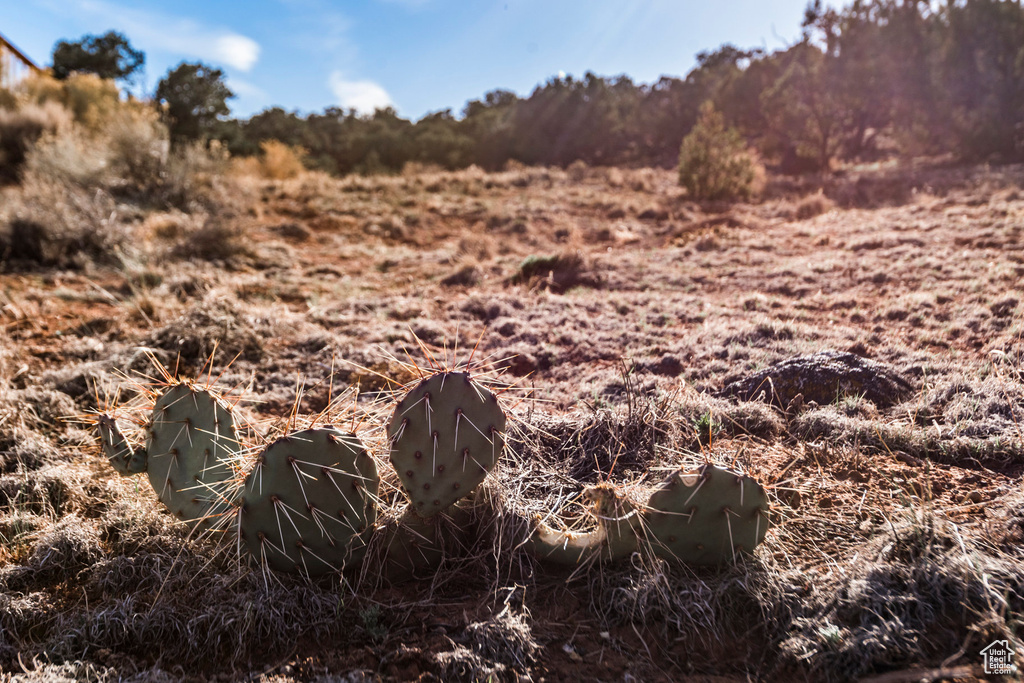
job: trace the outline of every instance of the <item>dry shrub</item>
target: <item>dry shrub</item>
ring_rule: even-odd
[[[121,195],[148,195],[165,191],[168,157],[168,142],[166,129],[159,121],[157,112],[133,102],[127,102],[112,110],[97,130],[78,125],[42,137],[27,156],[27,169],[31,174],[48,180],[84,186],[100,186]]]
[[[566,169],[566,173],[571,181],[576,182],[581,182],[587,179],[590,173],[590,167],[584,160],[574,160]]]
[[[606,167],[604,170],[604,181],[611,187],[616,188],[620,188],[624,186],[626,181],[625,174],[623,170],[616,167]]]
[[[0,109],[0,182],[17,180],[31,148],[44,134],[68,131],[71,117],[68,111],[55,102],[41,104],[30,104],[14,110]]]
[[[75,73],[64,80],[58,80],[45,73],[37,73],[25,80],[20,87],[24,101],[37,104],[56,103],[71,112],[75,122],[92,132],[100,132],[122,104],[117,86],[113,81],[103,79],[93,74]]]
[[[262,358],[264,350],[263,339],[272,337],[268,320],[247,314],[235,299],[212,293],[192,307],[176,320],[152,333],[149,340],[152,345],[176,355],[182,364],[193,367],[201,366],[216,348],[219,358],[229,360],[237,355],[242,360],[257,361]]]
[[[432,163],[427,163],[416,161],[408,161],[402,167],[401,175],[406,178],[414,178],[418,176],[444,174],[444,169],[439,165]]]
[[[238,195],[236,187],[226,188],[220,180],[228,168],[228,157],[227,151],[216,145],[206,147],[201,143],[182,145],[169,155],[161,174],[161,182],[151,197],[160,206],[177,208],[187,212],[219,212],[227,206],[242,201],[242,197]]]
[[[0,209],[0,257],[11,268],[52,267],[80,269],[90,263],[117,264],[122,261],[122,246],[127,242],[124,226],[117,222],[116,204],[108,194],[100,190],[89,192],[79,187],[38,178],[27,178],[18,192],[11,194],[9,203]]]
[[[83,187],[100,187],[113,195],[164,208],[176,208],[188,211],[215,211],[228,202],[229,193],[224,192],[219,179],[228,165],[226,152],[217,146],[187,145],[170,153],[167,131],[155,111],[136,102],[124,102],[105,112],[103,120],[91,125],[77,124],[63,127],[52,133],[41,135],[26,156],[27,173],[45,181]]]
[[[232,176],[238,178],[257,178],[261,177],[261,163],[259,158],[254,156],[246,156],[244,157],[232,157],[229,164],[228,173]]]
[[[641,168],[637,169],[633,169],[628,172],[629,184],[630,188],[636,192],[654,192],[657,190],[658,172],[651,168]]]
[[[108,165],[107,151],[104,144],[88,134],[81,127],[75,126],[61,132],[42,136],[28,153],[25,164],[26,173],[31,176],[49,182],[65,184],[84,188],[103,187]]]
[[[158,113],[152,108],[127,104],[118,109],[104,126],[103,135],[106,139],[106,147],[109,157],[110,170],[125,186],[144,192],[158,188],[169,157],[169,139],[166,127],[160,122]]]
[[[252,256],[253,252],[245,241],[241,229],[217,217],[210,217],[198,228],[184,233],[171,251],[175,258],[219,262],[232,264],[243,258]]]
[[[260,173],[262,177],[270,179],[286,179],[298,177],[304,170],[303,158],[306,154],[305,150],[287,145],[277,140],[265,140],[260,143],[261,154],[260,165]]]
[[[797,205],[795,213],[797,220],[806,220],[817,216],[827,212],[835,206],[831,199],[825,196],[821,190],[802,199]]]

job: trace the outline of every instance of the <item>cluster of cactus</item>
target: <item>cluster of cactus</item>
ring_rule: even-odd
[[[751,550],[764,539],[768,526],[768,500],[765,490],[749,476],[707,464],[692,473],[679,469],[652,490],[643,505],[635,505],[618,490],[607,484],[592,485],[584,491],[584,497],[592,503],[593,529],[583,533],[555,530],[542,517],[536,520],[536,532],[529,541],[538,555],[560,564],[577,564],[593,557],[615,560],[627,557],[642,548],[650,548],[655,555],[699,566],[720,564]]]
[[[235,533],[238,547],[246,549],[264,568],[316,576],[337,572],[360,565],[375,534],[382,540],[385,574],[402,579],[437,565],[444,556],[445,528],[463,529],[469,523],[460,503],[494,470],[506,445],[506,414],[494,393],[466,372],[440,371],[421,380],[396,402],[387,428],[389,456],[409,504],[400,519],[378,519],[381,480],[373,457],[357,436],[331,427],[310,428],[288,433],[262,449],[248,466],[231,406],[215,393],[186,381],[172,382],[156,400],[146,427],[145,448],[128,442],[111,416],[101,414],[96,422],[104,453],[122,476],[146,472],[160,500],[180,519],[191,521],[200,529]],[[698,565],[719,564],[753,548],[766,536],[768,503],[765,490],[750,477],[707,464],[695,473],[678,471],[649,493],[645,501],[634,502],[609,483],[592,486],[583,491],[592,508],[591,530],[582,533],[554,529],[546,517],[533,520],[527,544],[540,559],[572,566],[593,558],[618,560],[646,548],[659,556]]]

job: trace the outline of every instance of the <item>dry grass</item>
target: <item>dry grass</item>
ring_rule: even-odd
[[[80,218],[66,206],[79,195],[9,187],[3,210],[37,211],[47,226],[99,224],[127,237],[76,262],[70,247],[54,249],[63,271],[34,258],[3,274],[0,324],[0,668],[29,680],[153,680],[250,675],[275,680],[539,679],[678,680],[697,675],[774,680],[846,681],[919,667],[976,666],[980,649],[998,637],[1018,646],[1024,569],[1021,504],[1024,324],[1017,286],[1022,271],[1020,168],[907,171],[857,172],[825,182],[823,195],[840,207],[797,221],[799,203],[816,185],[774,183],[763,203],[714,207],[689,203],[670,171],[512,167],[501,173],[412,168],[402,175],[334,179],[312,172],[281,180],[219,177],[217,158],[196,158],[179,209],[155,193],[141,197],[101,174]],[[373,572],[316,580],[265,576],[217,539],[195,539],[162,510],[147,485],[115,477],[91,448],[92,436],[60,417],[99,407],[121,387],[122,399],[141,400],[116,372],[151,373],[150,352],[168,367],[196,372],[213,352],[221,386],[245,393],[253,444],[279,435],[302,387],[297,423],[326,408],[348,386],[360,386],[359,410],[384,415],[395,384],[410,382],[409,360],[428,365],[412,336],[471,349],[521,387],[504,395],[516,425],[507,455],[464,512],[445,522],[443,562],[414,581],[389,583]],[[769,488],[775,526],[755,555],[731,567],[697,571],[638,554],[626,562],[559,571],[537,561],[521,545],[537,512],[569,526],[587,524],[581,493],[592,482],[607,481],[634,500],[672,469],[708,461],[747,470]],[[889,401],[840,390],[781,402],[722,390],[786,361],[832,348],[868,358],[906,378],[912,389]],[[364,431],[384,476],[384,517],[396,520],[405,508],[377,431]],[[215,236],[217,227],[246,226],[234,242]],[[66,172],[62,181],[79,193],[83,181]],[[227,182],[238,199],[219,199]]]

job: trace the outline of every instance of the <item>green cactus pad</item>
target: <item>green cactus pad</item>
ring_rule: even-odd
[[[261,564],[275,570],[317,576],[339,571],[358,562],[366,549],[365,533],[376,519],[376,501],[379,483],[376,464],[357,437],[332,428],[306,430],[287,435],[273,443],[260,455],[256,465],[244,481],[238,526],[241,541]]]
[[[506,417],[494,394],[462,372],[446,372],[436,374],[422,381],[398,403],[388,426],[391,447],[390,458],[409,497],[412,511],[426,519],[437,514],[471,492],[495,466],[504,446]]]
[[[102,451],[116,471],[123,476],[127,476],[147,471],[147,452],[143,449],[134,447],[127,441],[118,428],[115,420],[107,415],[99,415],[97,424],[97,428],[100,438]]]
[[[708,464],[693,472],[677,471],[658,486],[649,498],[644,517],[648,537],[655,553],[667,559],[676,559],[691,565],[714,565],[730,561],[738,554],[749,552],[764,539],[768,526],[769,502],[764,488],[752,478]]]
[[[197,389],[187,383],[180,383],[169,388],[154,404],[147,445],[149,479],[160,500],[179,518],[185,520],[201,520],[205,525],[214,522],[230,508],[220,488],[234,476],[228,460],[240,451],[230,407],[207,391]]]
[[[595,526],[592,530],[581,532],[558,530],[545,523],[542,517],[535,518],[535,530],[528,543],[531,550],[541,559],[563,565],[576,565],[596,555],[599,559],[612,561],[628,557],[638,549],[638,536],[642,533],[640,516],[632,504],[612,485],[604,483],[586,488],[583,493],[583,498],[592,504]]]

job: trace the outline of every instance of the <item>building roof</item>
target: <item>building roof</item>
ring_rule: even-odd
[[[15,46],[0,32],[0,47],[11,53],[16,57],[26,66],[34,70],[40,70],[40,67],[34,62],[24,53]]]

